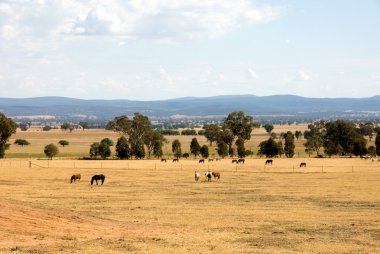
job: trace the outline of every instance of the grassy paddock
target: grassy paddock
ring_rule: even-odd
[[[236,166],[229,160],[199,164],[197,160],[182,160],[178,163],[162,163],[158,160],[122,161],[32,160],[32,169],[27,159],[11,159],[1,160],[0,199],[5,204],[15,204],[11,209],[13,216],[1,213],[7,206],[0,207],[0,252],[7,253],[227,253],[380,253],[380,162],[356,159],[296,159],[275,159],[273,165],[264,165],[265,159],[247,159],[245,164]],[[107,175],[104,186],[90,186],[90,177],[97,172]],[[221,181],[205,182],[204,172],[208,169],[221,172]],[[43,217],[44,213],[57,216],[37,224],[27,223]],[[73,173],[82,173],[82,180],[74,184],[68,182]],[[30,213],[41,214],[25,221],[21,226],[11,221],[21,221]],[[62,232],[57,228],[74,222],[79,224]],[[200,182],[193,181],[195,169],[203,175]],[[307,167],[299,169],[300,161],[307,163]]]

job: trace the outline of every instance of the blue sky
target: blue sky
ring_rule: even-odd
[[[310,97],[368,97],[380,94],[380,1],[360,0],[257,1],[241,0],[136,0],[126,1],[116,0],[88,1],[70,0],[59,1],[37,0],[0,0],[0,97],[64,96],[78,98],[152,100],[191,96],[209,96],[235,94],[252,94],[260,96],[278,94],[292,94]]]

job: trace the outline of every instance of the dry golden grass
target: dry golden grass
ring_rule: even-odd
[[[3,159],[0,166],[0,200],[4,205],[0,206],[0,253],[15,253],[380,253],[380,162],[356,159],[297,159],[275,159],[273,165],[264,166],[265,159],[248,159],[245,164],[236,166],[230,160],[201,164],[196,160],[182,160],[178,163],[162,163],[156,160],[134,161],[88,161],[54,160],[49,162],[49,169],[46,160],[32,160],[33,167],[28,169],[28,161]],[[203,177],[207,169],[221,172],[221,181],[204,182],[204,176],[200,182],[194,182],[194,170],[200,171]],[[90,177],[96,173],[106,174],[105,184],[101,186],[90,186]],[[68,182],[73,173],[82,173],[82,180],[74,184]],[[307,168],[298,168],[301,161],[307,162]]]

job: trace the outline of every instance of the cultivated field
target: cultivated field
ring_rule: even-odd
[[[134,161],[89,161],[67,160],[33,160],[31,169],[28,160],[6,159],[1,161],[0,170],[0,253],[7,253],[380,253],[380,162],[356,159],[320,159],[296,158],[292,159],[275,159],[273,165],[264,166],[264,159],[248,159],[244,165],[231,164],[231,160],[201,164],[194,160],[182,160],[178,163],[162,163],[156,160]],[[194,182],[194,170],[203,173],[208,169],[221,172],[221,180]],[[96,173],[106,174],[105,184],[101,186],[90,186],[90,177]],[[82,180],[71,185],[68,180],[73,173],[82,173]],[[301,169],[297,166],[303,160],[308,166]]]

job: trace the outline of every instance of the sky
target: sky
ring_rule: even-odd
[[[0,0],[0,97],[23,98],[45,96],[61,96],[86,99],[110,99],[155,100],[193,96],[201,97],[223,95],[253,94],[259,96],[286,94],[322,98],[349,97],[359,98],[380,95],[380,0],[267,0],[98,0]]]

